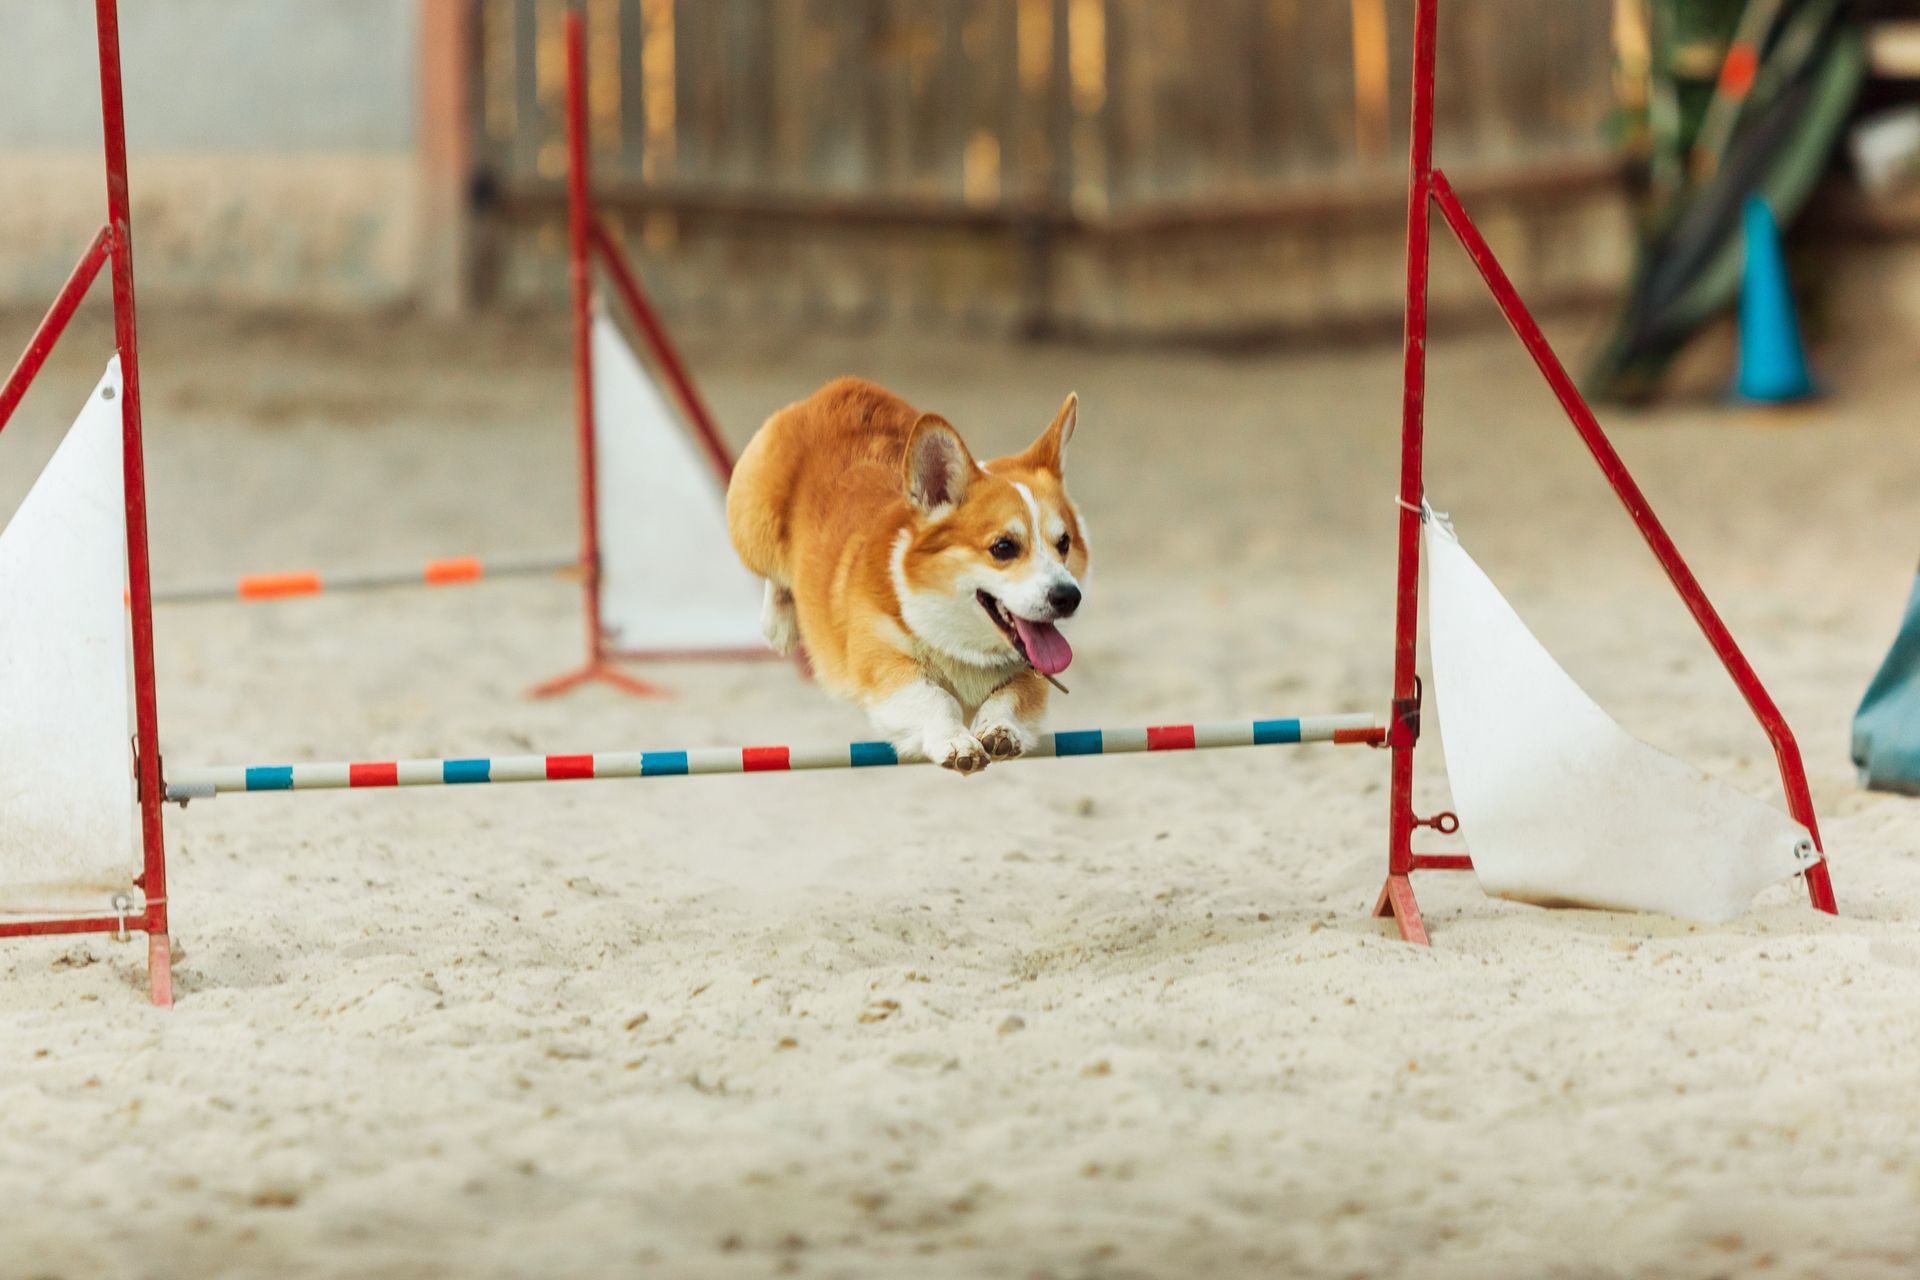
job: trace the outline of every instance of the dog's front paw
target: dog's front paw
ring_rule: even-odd
[[[992,760],[1009,760],[1018,758],[1037,745],[1038,737],[1031,731],[1013,722],[995,722],[975,726],[978,739]]]
[[[949,739],[929,738],[924,746],[928,759],[962,775],[970,775],[984,771],[990,761],[988,751],[971,733],[963,732]]]

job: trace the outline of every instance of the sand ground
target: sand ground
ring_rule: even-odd
[[[1358,748],[1033,763],[968,781],[930,772],[225,799],[168,815],[180,1004],[168,1014],[142,1004],[143,949],[96,938],[0,946],[0,1275],[47,1276],[1896,1276],[1920,1274],[1920,859],[1917,803],[1858,793],[1845,755],[1849,714],[1896,621],[1915,559],[1920,373],[1889,354],[1829,359],[1832,399],[1783,419],[1692,404],[1610,418],[1621,446],[1803,738],[1845,916],[1822,919],[1784,886],[1730,927],[1493,903],[1457,873],[1419,880],[1436,946],[1413,950],[1365,915],[1383,872],[1386,758]],[[858,370],[950,415],[982,451],[1024,443],[1071,387],[1086,404],[1071,466],[1098,560],[1059,727],[1377,709],[1388,695],[1397,351],[1228,358],[936,341],[687,333],[711,400],[735,436],[830,375]],[[456,331],[396,320],[328,325],[154,314],[146,354],[157,577],[176,582],[263,568],[401,564],[432,555],[566,548],[574,528],[564,332],[497,319]],[[680,696],[643,704],[596,689],[534,705],[520,691],[576,658],[580,619],[566,583],[530,581],[451,592],[165,611],[158,621],[164,748],[179,763],[822,741],[860,736],[860,721],[775,664],[659,668]],[[1627,725],[1760,793],[1773,790],[1767,748],[1516,347],[1493,334],[1435,345],[1431,493],[1548,646]],[[0,509],[10,510],[97,374],[108,344],[96,320],[75,331],[0,449]],[[1444,805],[1444,773],[1423,749],[1422,807]]]

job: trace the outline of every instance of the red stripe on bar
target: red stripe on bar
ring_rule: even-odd
[[[594,777],[593,755],[551,755],[546,758],[546,775],[549,780],[569,780],[590,779]]]
[[[238,597],[244,600],[272,599],[321,593],[323,587],[321,575],[311,572],[265,574],[242,577],[238,584]]]
[[[1412,857],[1412,870],[1473,870],[1471,855],[1439,854],[1424,854],[1414,853]]]
[[[428,562],[423,571],[423,579],[429,585],[444,585],[480,581],[484,573],[482,561],[474,557],[461,557],[435,560]]]
[[[1365,744],[1380,745],[1385,743],[1387,739],[1386,730],[1377,726],[1357,729],[1335,729],[1331,740],[1336,744]]]
[[[745,772],[786,771],[790,769],[789,748],[782,746],[777,747],[747,747],[742,749],[742,763]]]
[[[398,786],[397,764],[393,762],[375,762],[371,763],[354,763],[349,766],[349,783],[352,788]]]
[[[1170,726],[1152,726],[1146,729],[1148,751],[1191,750],[1195,748],[1195,728],[1191,725],[1174,725]]]

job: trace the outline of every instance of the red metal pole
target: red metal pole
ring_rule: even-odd
[[[1394,916],[1404,940],[1424,945],[1429,940],[1411,889],[1413,812],[1412,796],[1413,756],[1419,729],[1420,708],[1416,658],[1418,627],[1424,412],[1428,326],[1427,301],[1430,258],[1429,208],[1431,200],[1436,47],[1437,0],[1417,0],[1415,12],[1413,91],[1407,229],[1407,272],[1404,347],[1400,505],[1398,520],[1393,711],[1388,737],[1391,754],[1388,877],[1374,914]]]
[[[698,438],[723,482],[730,480],[734,462],[714,419],[671,339],[619,247],[597,217],[591,227],[593,247],[608,270],[621,297],[642,332],[657,364],[669,379]]]
[[[110,226],[102,226],[81,257],[30,340],[23,354],[0,389],[0,431],[4,430],[12,414],[93,283],[111,248],[112,234]]]
[[[598,482],[591,340],[591,221],[584,21],[578,9],[568,10],[564,23],[566,54],[566,126],[568,159],[569,273],[573,319],[577,447],[580,472],[581,574],[585,599],[586,661],[581,668],[544,682],[529,692],[535,698],[554,696],[590,681],[599,681],[636,696],[659,696],[664,691],[611,668],[602,625],[600,594],[602,563],[598,526]]]
[[[1571,422],[1613,488],[1773,745],[1790,813],[1807,829],[1817,849],[1823,847],[1797,742],[1791,730],[1619,456],[1488,245],[1442,174],[1433,174],[1433,196],[1444,218],[1482,275],[1505,316],[1560,401]],[[1806,873],[1809,894],[1816,909],[1834,914],[1837,909],[1824,858]]]
[[[164,798],[159,742],[131,222],[117,7],[117,0],[96,0],[96,9],[112,266],[111,272],[117,346],[121,361],[125,504],[138,754],[137,768],[145,869],[140,883],[145,896],[152,1000],[163,1007],[172,1003],[162,803]]]
[[[569,270],[574,329],[577,437],[581,479],[581,551],[588,631],[587,654],[589,665],[599,661],[603,646],[599,594],[601,563],[597,522],[597,468],[591,340],[590,180],[587,138],[586,73],[583,17],[576,8],[565,15],[566,70],[566,123],[568,160]]]

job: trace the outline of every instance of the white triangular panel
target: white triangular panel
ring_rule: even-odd
[[[113,895],[131,892],[136,865],[128,623],[125,608],[126,558],[119,362],[115,359],[43,473],[0,534],[0,913],[39,915],[108,912]]]
[[[736,558],[726,526],[724,486],[611,320],[596,315],[592,337],[598,489],[598,520],[602,560],[601,611],[608,647],[616,652],[764,648],[759,619],[764,587]]]
[[[1429,513],[1425,525],[1429,568],[1431,644],[1436,705],[1450,788],[1478,879],[1488,894],[1533,903],[1661,912],[1716,923],[1742,913],[1760,889],[1804,871],[1814,858],[1808,832],[1787,815],[1632,737],[1582,691],[1530,632],[1460,543],[1444,517]]]

